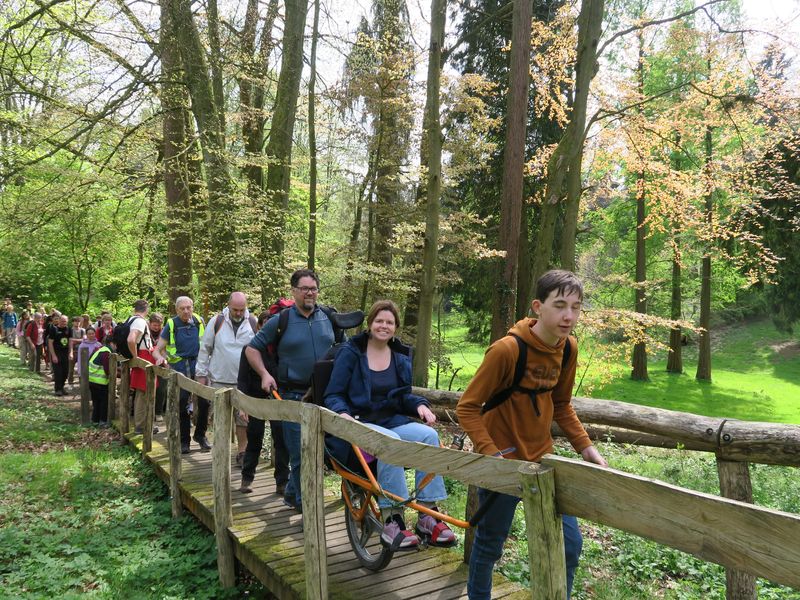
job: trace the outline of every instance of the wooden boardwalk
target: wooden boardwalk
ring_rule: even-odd
[[[462,560],[462,548],[451,549],[428,548],[418,551],[396,553],[390,565],[381,572],[374,573],[360,567],[350,546],[345,529],[343,505],[339,496],[329,492],[325,498],[325,518],[330,597],[338,599],[358,599],[381,598],[402,600],[424,598],[444,600],[466,598],[467,569]],[[240,476],[237,468],[232,466],[232,503],[234,522],[230,529],[236,558],[280,600],[305,598],[305,567],[302,525],[302,516],[283,504],[282,498],[275,494],[274,481],[269,471],[260,465],[251,494],[241,494],[238,490]],[[181,498],[183,505],[213,532],[214,528],[211,452],[201,453],[194,444],[192,453],[182,456]],[[144,457],[153,465],[158,476],[169,486],[169,458],[166,448],[166,433],[159,433],[153,437],[153,450]],[[493,598],[521,599],[530,597],[530,592],[496,574]],[[127,434],[127,440],[141,450],[141,437]]]

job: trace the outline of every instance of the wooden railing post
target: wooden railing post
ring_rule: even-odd
[[[129,364],[126,360],[122,365],[119,400],[120,412],[120,431],[124,434],[128,433],[130,428],[130,408],[129,403],[130,381],[130,368]]]
[[[223,389],[215,391],[214,400],[215,430],[214,444],[212,450],[212,476],[214,495],[214,516],[217,547],[217,561],[221,587],[229,588],[235,586],[235,562],[233,542],[228,531],[233,521],[231,502],[231,440],[232,418],[231,389]]]
[[[144,393],[145,416],[144,425],[142,446],[143,454],[152,451],[152,440],[155,415],[155,397],[156,375],[152,366],[145,369],[146,386]]]
[[[301,402],[301,454],[303,458],[301,465],[301,482],[303,513],[304,555],[305,567],[306,597],[310,600],[324,600],[328,598],[327,566],[327,553],[325,532],[323,468],[324,464],[324,432],[321,421],[320,409],[315,405]]]
[[[88,425],[90,421],[90,402],[91,398],[90,393],[89,382],[88,363],[89,357],[87,348],[84,348],[79,351],[79,361],[81,369],[80,380],[80,394],[81,402],[80,407],[81,421],[82,425]]]
[[[108,421],[110,425],[117,416],[117,400],[116,396],[117,386],[117,373],[118,361],[117,354],[112,352],[109,358],[109,371],[108,394]]]
[[[716,461],[720,485],[720,494],[724,497],[752,504],[753,500],[748,462],[730,461],[717,457]],[[754,576],[732,568],[726,568],[726,600],[757,600],[756,580]]]
[[[527,464],[519,467],[529,552],[531,597],[535,600],[560,600],[567,597],[566,571],[562,522],[560,515],[556,512],[554,468],[533,464]]]
[[[183,507],[180,494],[179,482],[182,476],[182,469],[179,418],[179,397],[180,391],[175,370],[170,372],[166,379],[167,384],[165,425],[167,429],[167,445],[169,454],[170,470],[170,489],[172,513],[173,518],[180,518],[183,514]]]

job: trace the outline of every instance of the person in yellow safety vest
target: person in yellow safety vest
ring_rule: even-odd
[[[106,343],[96,350],[90,357],[88,363],[88,373],[89,385],[92,402],[92,423],[103,428],[108,427],[108,394],[109,372],[109,360],[112,350],[111,343],[111,337],[107,336]]]
[[[157,365],[167,365],[172,369],[192,379],[195,375],[196,365],[200,347],[200,341],[205,331],[205,326],[201,317],[193,313],[193,299],[182,295],[175,302],[177,315],[168,320],[162,330],[156,347],[152,353]],[[192,437],[202,451],[211,451],[211,445],[206,438],[210,405],[208,400],[198,397],[195,431]],[[182,389],[180,393],[180,426],[181,452],[187,455],[190,451],[190,436],[191,422],[189,408],[190,393]]]

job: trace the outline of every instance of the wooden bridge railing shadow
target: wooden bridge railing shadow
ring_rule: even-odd
[[[352,442],[389,463],[435,472],[468,484],[522,497],[526,520],[531,576],[531,597],[535,599],[564,598],[566,589],[563,546],[559,514],[566,513],[638,535],[739,572],[800,589],[800,516],[698,492],[576,460],[547,455],[540,464],[504,459],[396,440],[314,405],[299,402],[257,399],[232,389],[212,389],[174,372],[135,358],[122,363],[118,415],[115,400],[116,378],[109,377],[109,419],[119,417],[121,431],[129,432],[129,367],[146,368],[147,417],[143,434],[143,452],[151,451],[156,375],[167,378],[167,423],[173,517],[182,514],[179,488],[181,458],[178,425],[178,395],[181,388],[214,402],[215,436],[212,457],[215,534],[217,539],[220,580],[225,587],[235,585],[233,542],[229,528],[232,524],[230,459],[232,412],[234,407],[258,418],[302,423],[302,466],[305,578],[305,596],[314,600],[328,598],[323,487],[325,432]],[[718,419],[598,400],[576,399],[576,409],[586,422],[608,426],[591,428],[593,435],[614,441],[630,436],[647,445],[683,445],[716,452],[719,461],[741,465],[743,460],[800,466],[800,427]],[[419,390],[442,406],[454,399],[428,390]],[[113,354],[110,365],[116,368],[118,357]],[[720,468],[721,481],[727,472]],[[643,431],[631,431],[637,424]]]

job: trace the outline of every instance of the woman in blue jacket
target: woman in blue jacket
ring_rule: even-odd
[[[399,439],[439,446],[438,433],[429,425],[437,421],[426,398],[411,393],[411,350],[394,336],[400,319],[398,308],[391,300],[381,300],[373,304],[367,317],[368,331],[353,337],[337,354],[324,398],[325,406],[344,417],[359,421],[384,434]],[[416,535],[406,528],[401,508],[395,507],[390,499],[381,496],[379,503],[385,524],[381,539],[384,544],[390,545],[401,535],[399,548],[406,549],[417,547],[421,535],[433,545],[447,546],[455,543],[455,536],[445,523],[427,515],[420,514],[415,530]],[[377,460],[377,479],[383,490],[407,499],[409,495],[403,468]],[[442,476],[437,476],[418,492],[417,501],[424,506],[434,508],[437,502],[447,497]],[[334,443],[331,450],[340,459],[347,449],[343,443]],[[417,487],[426,474],[417,470],[416,481]],[[412,418],[418,418],[428,424],[418,423]]]

